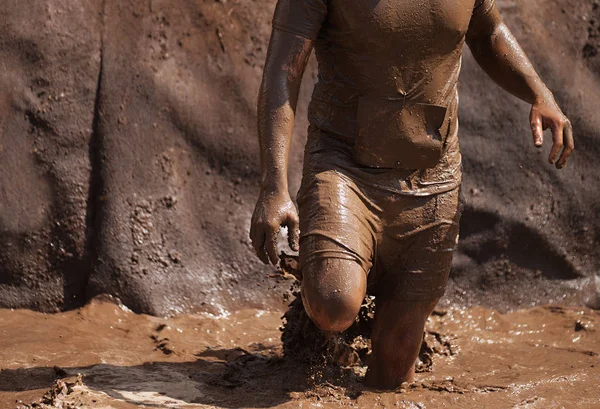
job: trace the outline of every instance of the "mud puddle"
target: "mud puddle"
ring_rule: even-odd
[[[424,408],[600,408],[600,334],[600,313],[589,309],[568,307],[541,307],[505,314],[482,308],[453,308],[437,311],[428,322],[432,361],[430,372],[419,373],[416,383],[393,393],[368,390],[360,383],[365,368],[324,366],[293,361],[283,357],[280,333],[282,311],[244,310],[223,316],[189,315],[165,319],[135,314],[107,299],[97,299],[82,309],[54,315],[47,315],[24,310],[0,310],[0,408],[270,408],[337,408],[341,407]]]

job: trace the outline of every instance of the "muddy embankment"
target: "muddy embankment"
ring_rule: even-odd
[[[156,0],[144,1],[88,0],[74,3],[66,0],[28,1],[4,0],[0,6],[0,164],[0,306],[52,311],[80,306],[97,293],[115,294],[133,311],[159,314],[268,306],[280,301],[281,287],[264,277],[270,272],[255,259],[246,233],[259,182],[255,118],[255,103],[268,37],[274,0]],[[466,210],[462,225],[462,239],[446,301],[508,308],[550,303],[598,303],[593,280],[600,267],[600,203],[597,199],[600,109],[599,7],[595,0],[498,0],[504,16],[574,124],[578,150],[568,168],[559,173],[545,162],[548,147],[536,152],[530,138],[527,107],[492,84],[466,52],[461,82],[461,142],[464,155]],[[305,78],[293,147],[290,173],[292,194],[298,189],[307,102],[315,76],[313,62]]]

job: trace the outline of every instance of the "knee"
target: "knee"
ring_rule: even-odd
[[[333,332],[340,332],[345,330],[353,324],[363,302],[366,290],[366,279],[365,274],[361,267],[354,262],[350,262],[346,260],[330,260],[312,264],[311,268],[303,269],[302,298],[307,313],[317,327],[324,331]]]
[[[344,294],[340,292],[335,292],[328,294],[315,294],[303,289],[302,297],[307,314],[319,329],[329,332],[340,332],[349,328],[353,323],[360,309],[362,299],[358,300],[353,294]]]

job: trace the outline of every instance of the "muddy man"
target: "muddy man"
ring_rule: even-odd
[[[254,212],[250,235],[257,254],[264,263],[278,263],[276,243],[281,226],[288,226],[290,246],[300,251],[300,264],[303,275],[302,297],[307,313],[322,331],[342,332],[352,324],[367,292],[376,296],[377,306],[370,361],[365,383],[380,388],[394,388],[414,378],[414,366],[427,318],[444,292],[458,238],[460,215],[461,158],[458,140],[458,98],[457,89],[463,46],[466,41],[479,65],[502,88],[532,105],[530,119],[534,145],[542,146],[544,129],[552,129],[553,143],[548,161],[559,169],[564,167],[574,147],[571,125],[500,16],[495,0],[279,0],[275,11],[273,27],[258,104],[258,124],[261,154],[262,180],[260,196]],[[299,216],[288,192],[287,167],[296,105],[303,73],[313,46],[318,60],[318,78],[309,107],[309,126],[301,188],[297,197]]]

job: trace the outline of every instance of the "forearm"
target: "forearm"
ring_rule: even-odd
[[[467,36],[467,42],[477,62],[494,81],[507,91],[532,105],[530,116],[530,123],[533,136],[534,144],[540,148],[543,144],[543,133],[547,128],[552,130],[553,144],[548,159],[551,164],[555,164],[559,169],[565,166],[566,162],[574,148],[574,141],[571,123],[558,106],[552,94],[536,73],[531,63],[508,28],[503,22],[495,4],[492,0],[485,3],[479,3],[481,8],[485,4],[491,8],[475,10]]]
[[[553,101],[553,95],[539,77],[525,53],[506,25],[501,20],[497,15],[497,21],[487,30],[481,30],[475,35],[468,37],[467,41],[474,57],[478,63],[489,76],[500,86],[505,90],[524,101],[533,104],[540,101]]]
[[[288,190],[287,174],[289,151],[293,131],[296,106],[303,73],[312,47],[310,41],[294,35],[275,30],[272,35],[258,101],[258,129],[261,163],[261,186],[263,190]]]
[[[283,97],[282,95],[273,95],[274,91],[263,90],[264,83],[259,97],[258,114],[258,125],[259,141],[261,164],[261,187],[264,189],[270,189],[276,187],[283,189],[287,189],[287,173],[288,159],[294,121],[294,110],[289,100],[278,107],[275,98],[276,96]]]

